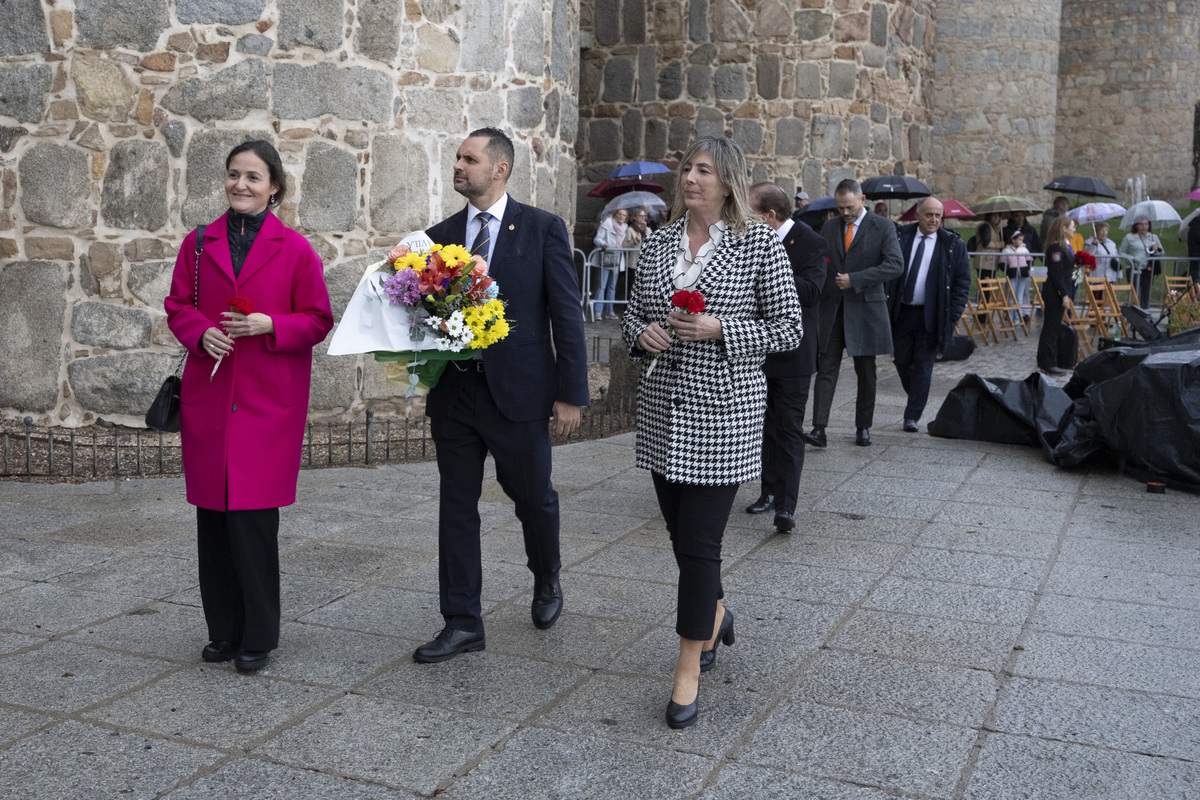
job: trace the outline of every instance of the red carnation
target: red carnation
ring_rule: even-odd
[[[676,307],[693,314],[701,314],[705,309],[705,302],[703,296],[698,292],[683,290],[675,292],[672,298],[672,304]]]
[[[1095,270],[1097,266],[1096,258],[1091,254],[1085,251],[1081,251],[1075,255],[1076,261],[1090,271]]]
[[[247,298],[238,296],[226,298],[225,304],[229,306],[232,311],[245,315],[251,314],[254,309],[253,301]]]

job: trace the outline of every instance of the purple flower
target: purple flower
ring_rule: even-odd
[[[406,269],[398,272],[383,281],[382,286],[392,304],[406,306],[413,306],[420,302],[421,296],[418,286],[419,276],[415,271]]]

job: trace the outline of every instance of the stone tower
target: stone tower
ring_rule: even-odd
[[[1059,62],[1057,131],[1054,163],[1056,172],[1086,174],[1105,179],[1123,200],[1125,181],[1146,173],[1149,193],[1151,197],[1177,203],[1198,181],[1196,169],[1197,105],[1200,100],[1200,1],[1176,0],[1169,2],[1121,2],[1117,0],[1063,0],[1061,53]]]
[[[37,415],[40,422],[83,424],[98,416],[135,424],[179,353],[161,310],[178,244],[189,229],[224,212],[223,159],[233,145],[252,136],[276,143],[295,189],[279,216],[308,236],[325,263],[335,310],[340,314],[374,248],[383,247],[463,206],[450,184],[454,152],[466,130],[489,124],[507,128],[515,137],[516,157],[510,189],[516,198],[574,217],[578,1],[564,0],[76,0],[72,3],[6,0],[0,36],[0,157],[3,185],[0,238],[0,409]],[[373,360],[317,356],[311,407],[324,412],[387,404],[394,395]]]
[[[584,195],[617,164],[630,159],[664,160],[671,165],[695,137],[711,133],[729,135],[744,148],[755,180],[775,180],[789,192],[799,185],[815,197],[824,196],[841,178],[900,173],[929,177],[931,168],[933,0],[852,3],[840,0],[585,0],[581,4],[580,132],[577,153],[584,167],[580,175],[579,232],[590,231],[601,203]]]
[[[1041,187],[1053,178],[1058,86],[1060,0],[938,0],[934,100],[933,190],[939,195],[969,203],[999,192],[1037,199],[1045,195]]]

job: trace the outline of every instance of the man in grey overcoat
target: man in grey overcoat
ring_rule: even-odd
[[[827,221],[821,231],[828,244],[830,259],[820,309],[819,360],[813,398],[813,431],[805,436],[806,441],[820,448],[827,445],[825,429],[838,379],[843,350],[853,357],[857,380],[856,415],[856,445],[870,446],[869,430],[873,423],[877,379],[875,356],[892,353],[892,339],[885,284],[902,274],[904,267],[895,226],[888,220],[866,210],[860,183],[848,178],[839,183],[834,193],[839,216]]]

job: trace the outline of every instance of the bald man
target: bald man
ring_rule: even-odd
[[[893,359],[908,399],[904,413],[903,430],[915,433],[928,398],[933,366],[937,356],[952,340],[957,322],[966,305],[970,283],[967,249],[961,238],[942,229],[943,204],[937,199],[929,196],[917,208],[918,223],[901,228],[899,238],[905,271],[889,285],[889,309],[892,323]]]

